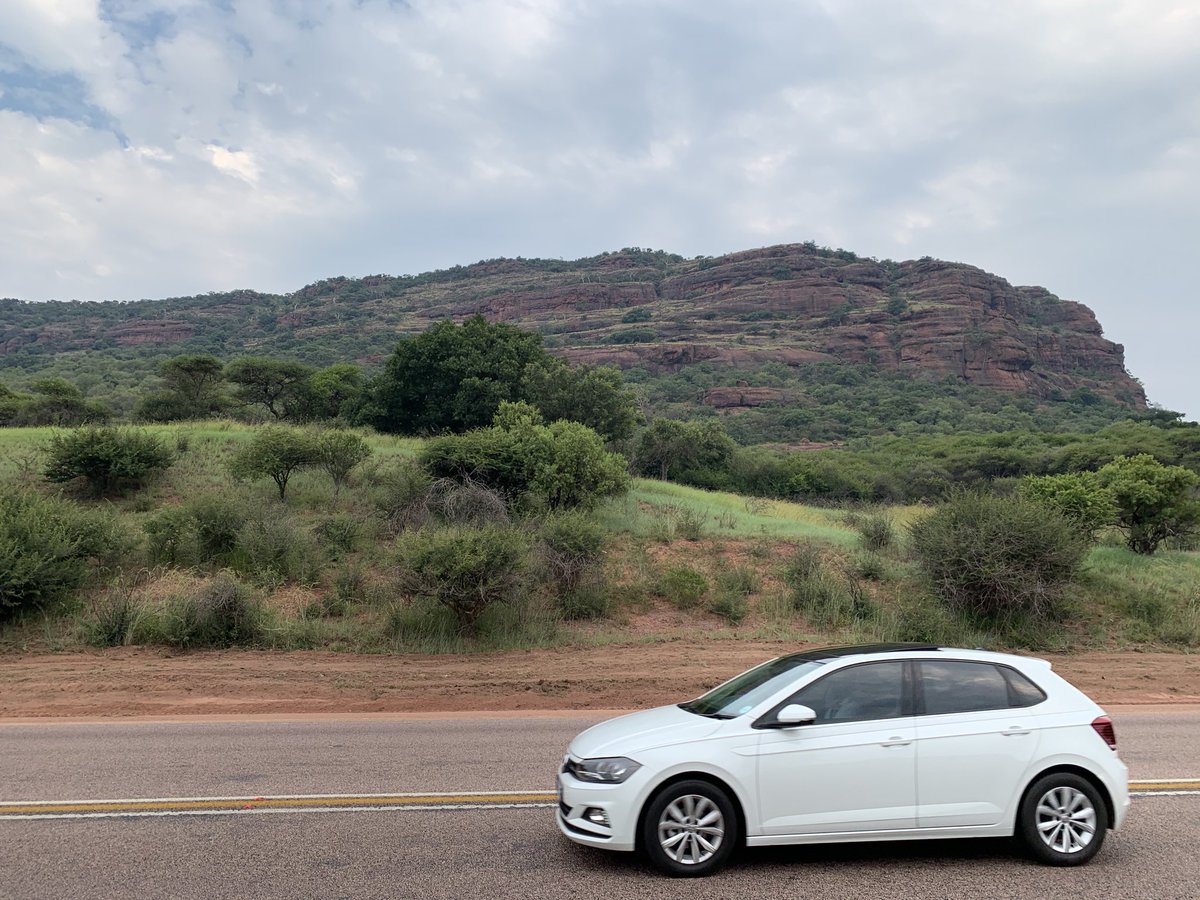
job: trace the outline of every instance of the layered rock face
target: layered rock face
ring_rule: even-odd
[[[1019,287],[975,267],[929,259],[901,262],[867,260],[849,253],[799,243],[694,260],[636,249],[575,261],[501,259],[415,277],[334,278],[283,296],[246,292],[124,304],[56,304],[63,309],[0,300],[0,355],[150,344],[158,351],[219,342],[230,356],[245,352],[299,356],[319,363],[353,356],[364,363],[384,357],[399,336],[422,330],[438,319],[476,314],[543,332],[549,348],[572,360],[666,373],[699,363],[729,367],[729,383],[704,401],[722,409],[786,402],[786,398],[739,389],[739,373],[772,364],[794,367],[822,361],[867,364],[882,370],[944,377],[1036,398],[1055,399],[1083,389],[1138,409],[1147,404],[1141,385],[1125,371],[1122,346],[1105,339],[1093,313],[1082,304],[1061,300],[1043,288]]]

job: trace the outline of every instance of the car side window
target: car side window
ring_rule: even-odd
[[[816,724],[895,718],[904,715],[904,663],[896,661],[858,665],[836,671],[805,687],[786,702],[807,705],[816,712]]]
[[[1009,683],[998,667],[988,663],[947,661],[923,661],[919,664],[924,701],[924,714],[933,715],[1002,709],[1017,705],[1011,702]]]

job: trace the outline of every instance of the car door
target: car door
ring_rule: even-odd
[[[1029,707],[1045,698],[1038,688],[1014,670],[984,662],[944,660],[925,660],[914,663],[918,672],[917,690],[916,755],[919,827],[926,828],[997,825],[1015,799],[1022,778],[1037,748],[1039,733]],[[1021,678],[1016,689],[1011,684]]]
[[[836,670],[793,695],[783,704],[798,703],[812,708],[818,714],[814,724],[782,729],[764,728],[759,742],[757,785],[761,828],[764,835],[810,834],[877,831],[916,827],[915,748],[910,696],[903,661],[880,661]]]

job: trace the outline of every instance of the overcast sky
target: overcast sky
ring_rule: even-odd
[[[1092,307],[1154,403],[1199,417],[1197,341],[1200,329],[1200,4],[1193,0],[876,0],[742,0],[494,0],[0,0],[0,295],[32,299],[136,299],[240,288],[285,292],[332,274],[413,273],[500,256],[573,258],[631,245],[695,256],[808,239],[871,256],[905,259],[927,255],[975,264],[1019,284],[1039,284]]]

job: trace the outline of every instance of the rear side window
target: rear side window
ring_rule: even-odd
[[[987,663],[923,661],[919,664],[921,673],[921,683],[924,696],[924,714],[935,715],[1010,708],[1008,682],[997,667]]]
[[[939,661],[923,661],[919,663],[921,675],[921,685],[924,697],[924,715],[936,715],[1032,706],[1045,700],[1047,695],[1024,675],[1008,667],[979,662]]]

